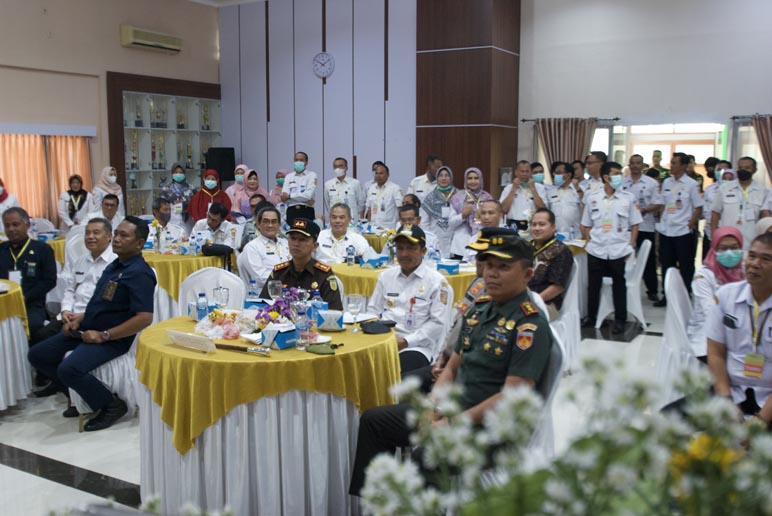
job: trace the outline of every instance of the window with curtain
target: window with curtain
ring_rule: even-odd
[[[17,197],[21,206],[33,217],[42,217],[51,220],[55,225],[59,224],[57,209],[58,196],[69,188],[68,180],[71,175],[78,174],[83,178],[83,188],[89,192],[91,188],[91,169],[88,137],[77,136],[47,136],[28,134],[0,134],[0,155],[4,157],[0,162],[0,178],[5,184],[6,190]]]

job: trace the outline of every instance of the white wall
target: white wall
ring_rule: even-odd
[[[385,20],[384,0],[327,0],[327,51],[335,58],[335,70],[325,86],[312,72],[312,59],[322,48],[322,14],[320,0],[285,0],[268,2],[268,63],[266,67],[265,2],[220,8],[220,79],[222,87],[223,146],[234,146],[237,162],[243,162],[260,171],[262,184],[273,187],[275,170],[282,168],[291,170],[294,150],[303,150],[310,155],[309,169],[317,172],[321,182],[332,178],[332,160],[339,155],[348,159],[350,174],[353,169],[353,156],[357,157],[358,178],[364,182],[371,178],[370,166],[374,160],[384,160],[390,167],[392,180],[406,186],[418,168],[415,158],[416,0],[392,0],[389,5],[389,100],[384,99]],[[267,117],[266,88],[270,94],[270,122]],[[318,192],[317,206],[321,208],[321,187]]]
[[[690,122],[711,122],[728,123],[730,116],[772,112],[769,90],[772,78],[769,56],[772,40],[769,22],[772,18],[772,3],[768,0],[650,0],[637,2],[612,0],[522,0],[519,114],[521,118],[548,117],[621,117],[619,124]],[[518,157],[532,159],[533,124],[520,123]]]

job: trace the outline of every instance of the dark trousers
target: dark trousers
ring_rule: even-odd
[[[668,237],[660,234],[660,262],[663,276],[664,277],[668,268],[674,267],[678,268],[688,292],[691,294],[691,283],[694,275],[695,269],[694,265],[696,252],[695,242],[693,232],[688,234],[676,237]]]
[[[380,453],[394,454],[397,447],[405,447],[410,445],[409,437],[411,430],[407,423],[407,413],[410,408],[409,404],[398,404],[371,408],[363,413],[360,420],[356,453],[353,467],[349,493],[358,497],[365,482],[365,470],[372,460]]]
[[[703,234],[702,245],[702,260],[704,261],[710,249],[711,245],[711,241],[707,234]]]
[[[44,341],[45,340],[62,332],[63,323],[55,319],[48,324],[38,329],[38,330],[31,334],[30,343],[31,346]]]
[[[38,331],[44,326],[45,322],[48,318],[44,303],[28,303],[24,306],[26,307],[28,323],[30,335],[34,335]]]
[[[420,369],[430,365],[429,361],[424,354],[418,351],[408,349],[399,353],[399,356],[402,378],[404,378],[406,374],[412,371]]]
[[[648,294],[658,295],[658,289],[657,266],[656,261],[657,251],[656,232],[645,232],[639,231],[638,233],[636,245],[636,250],[639,250],[642,244],[645,240],[649,240],[652,243],[643,274],[643,280]]]
[[[66,387],[74,389],[94,411],[100,410],[113,400],[112,393],[96,378],[89,373],[103,364],[127,352],[131,345],[131,339],[123,339],[119,341],[110,341],[99,345],[85,344],[80,340],[67,337],[60,333],[30,348],[28,358],[32,366],[39,370],[63,390]],[[66,352],[73,351],[68,357],[64,359]]]
[[[432,374],[433,365],[427,365],[427,366],[415,369],[408,372],[403,372],[402,377],[403,381],[407,377],[417,377],[421,382],[421,391],[426,394],[430,393],[433,387],[435,379]]]
[[[612,294],[615,313],[615,320],[622,321],[626,321],[627,317],[626,287],[625,276],[625,257],[612,260],[598,258],[588,254],[588,260],[587,264],[588,270],[588,317],[595,319],[598,314],[603,277],[608,276],[612,278]]]

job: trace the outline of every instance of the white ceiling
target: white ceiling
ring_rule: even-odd
[[[192,2],[198,3],[215,7],[223,7],[240,4],[251,3],[260,1],[261,2],[266,0],[189,0]]]

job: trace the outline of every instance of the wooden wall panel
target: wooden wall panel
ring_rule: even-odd
[[[499,48],[518,54],[520,53],[520,22],[521,0],[493,0],[493,16],[492,45]]]
[[[425,19],[425,23],[419,22],[417,36],[417,51],[451,48],[462,48],[474,46],[492,45],[492,21],[494,0],[419,0],[417,6],[418,21]]]
[[[490,95],[491,107],[489,123],[512,126],[518,126],[519,72],[519,57],[511,54],[494,49],[492,50],[491,85]]]

